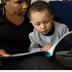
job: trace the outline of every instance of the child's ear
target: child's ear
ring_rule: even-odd
[[[31,20],[30,23],[32,23]]]

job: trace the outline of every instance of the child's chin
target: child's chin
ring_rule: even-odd
[[[47,33],[41,33],[44,35],[49,34]]]

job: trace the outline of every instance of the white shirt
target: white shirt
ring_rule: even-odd
[[[64,24],[59,23],[55,21],[53,21],[53,24],[55,28],[55,30],[53,34],[49,36],[46,36],[36,31],[36,29],[32,30],[34,31],[29,34],[29,38],[31,42],[29,49],[30,52],[36,52],[40,51],[41,47],[42,49],[46,44],[50,44],[53,45],[57,40],[58,42],[59,38],[68,32],[69,32],[69,31],[68,27]]]

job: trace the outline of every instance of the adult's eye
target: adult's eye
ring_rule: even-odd
[[[18,1],[14,3],[18,3],[18,4],[22,3],[22,1]]]

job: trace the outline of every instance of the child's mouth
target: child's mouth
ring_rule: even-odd
[[[45,31],[42,31],[42,33],[47,33],[47,30],[43,30]]]

